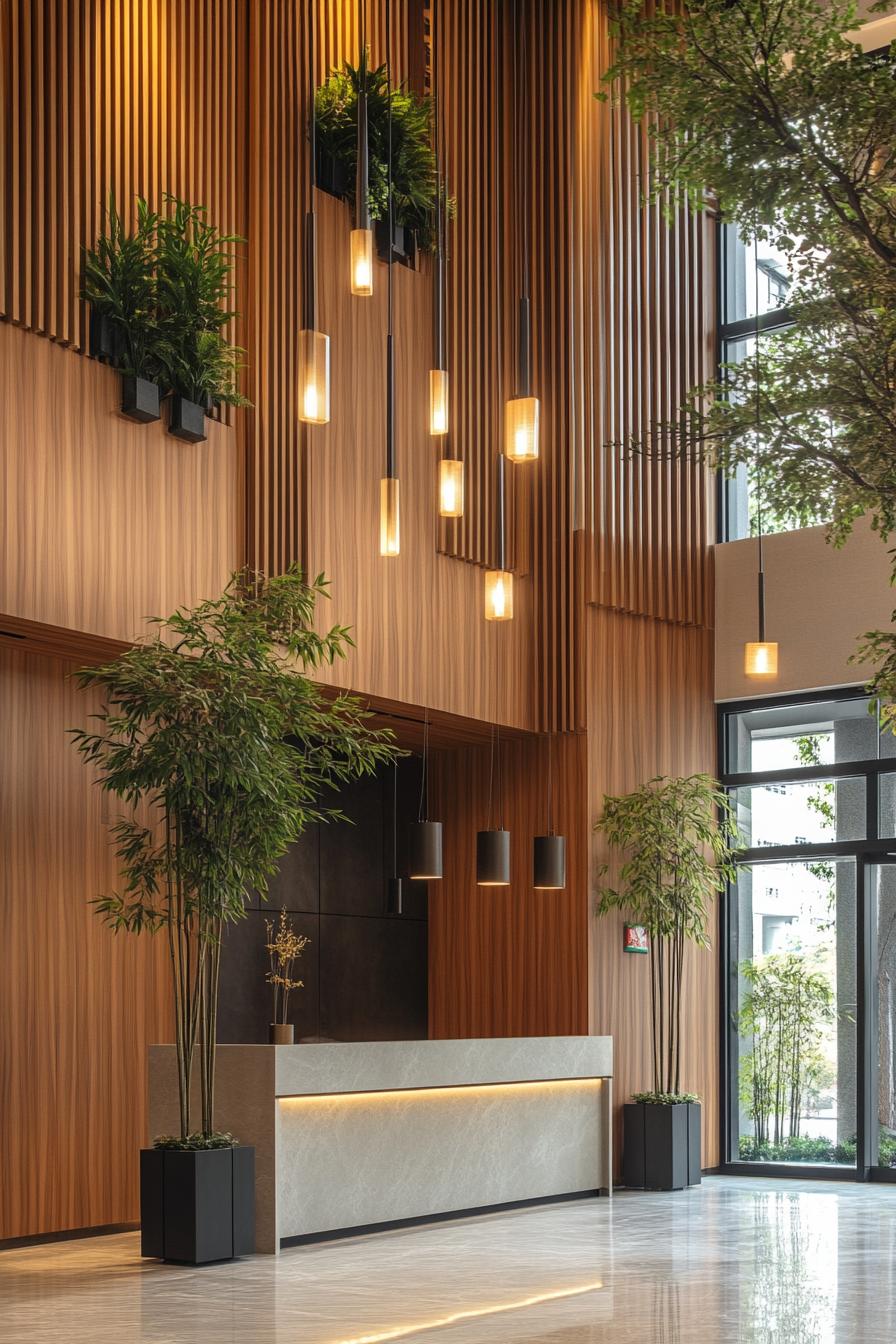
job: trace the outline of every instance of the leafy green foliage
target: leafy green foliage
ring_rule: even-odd
[[[673,215],[685,204],[700,210],[712,200],[746,239],[770,240],[786,257],[795,281],[790,297],[796,326],[781,335],[762,338],[760,357],[727,369],[722,380],[693,389],[675,423],[652,427],[649,443],[632,444],[636,449],[694,457],[728,470],[749,462],[773,513],[803,522],[829,519],[832,541],[842,542],[858,516],[868,513],[884,539],[896,527],[896,153],[896,87],[892,50],[880,58],[867,57],[846,35],[858,25],[853,0],[701,0],[685,6],[663,2],[646,14],[639,0],[624,0],[614,14],[615,60],[605,79],[608,87],[647,127],[652,149],[647,191]]]
[[[162,383],[166,391],[173,391],[200,404],[249,405],[238,386],[244,351],[228,343],[222,331],[237,315],[230,307],[235,246],[243,240],[236,235],[223,234],[207,221],[205,208],[165,195],[167,214],[151,212],[142,198],[137,199],[137,231],[128,234],[110,196],[106,227],[94,250],[85,251],[81,295],[97,313],[110,319],[123,342],[122,371]]]
[[[741,1056],[740,1077],[740,1099],[754,1123],[754,1137],[756,1146],[798,1138],[804,1099],[825,1062],[819,1048],[824,1027],[834,1020],[835,1002],[833,989],[827,976],[811,958],[799,953],[781,953],[742,963],[739,971],[747,987],[737,1025],[742,1036],[751,1037],[752,1048]]]
[[[181,1138],[189,1132],[190,1067],[197,1039],[202,1047],[203,1134],[213,1132],[214,1049],[220,943],[223,924],[243,918],[247,891],[263,892],[279,858],[309,824],[343,817],[329,796],[338,784],[372,772],[396,755],[391,733],[372,729],[362,704],[349,694],[326,695],[309,677],[316,669],[343,657],[352,640],[347,628],[337,625],[320,634],[315,625],[316,601],[329,595],[323,575],[307,583],[295,568],[273,579],[243,571],[234,575],[221,596],[154,622],[156,633],[105,666],[84,668],[76,675],[80,686],[99,688],[106,696],[95,730],[74,730],[72,736],[84,760],[96,768],[98,786],[124,803],[126,811],[111,825],[123,879],[122,889],[99,898],[96,911],[112,929],[134,933],[166,931],[171,965],[181,1097]]]
[[[244,240],[237,235],[224,234],[206,220],[206,209],[167,195],[169,213],[158,220],[156,259],[160,316],[158,357],[172,390],[200,404],[206,400],[236,405],[248,404],[237,388],[243,350],[230,346],[221,333],[223,329],[237,314],[229,308],[235,258],[233,248]]]
[[[618,886],[600,889],[599,914],[622,909],[631,923],[643,925],[650,936],[651,994],[654,1092],[679,1094],[681,1043],[681,995],[686,941],[707,947],[708,902],[735,876],[734,848],[737,842],[736,816],[727,795],[710,776],[699,774],[688,777],[656,777],[628,796],[605,796],[602,815],[595,826],[609,846],[623,854]]]
[[[369,206],[372,219],[385,220],[388,213],[388,123],[389,97],[386,64],[370,70],[366,51],[358,68],[346,63],[342,69],[333,71],[325,84],[315,94],[316,132],[320,149],[341,165],[350,184],[350,198],[353,203],[357,162],[357,110],[359,90],[367,89],[369,165]],[[415,230],[419,247],[425,252],[435,247],[435,213],[439,200],[435,157],[432,145],[432,107],[430,98],[422,98],[403,86],[392,88],[391,101],[392,110],[393,216],[396,223]],[[453,211],[453,201],[448,201],[449,214]]]
[[[757,1143],[754,1137],[746,1135],[739,1139],[739,1156],[742,1161],[828,1163],[843,1165],[855,1165],[857,1145],[855,1136],[841,1143],[835,1144],[830,1138],[798,1136],[788,1137],[779,1144],[765,1142]],[[896,1167],[896,1140],[893,1136],[882,1133],[879,1142],[879,1164],[886,1167]]]
[[[636,1103],[655,1105],[670,1105],[690,1103],[699,1103],[700,1099],[698,1095],[693,1093],[671,1093],[652,1091],[633,1093],[632,1100]]]
[[[137,197],[137,224],[134,232],[128,232],[117,210],[114,195],[110,193],[103,231],[94,249],[84,249],[81,298],[88,302],[96,313],[108,319],[119,337],[122,348],[121,368],[127,374],[154,381],[158,375],[157,339],[158,303],[154,255],[158,217],[141,197]]]

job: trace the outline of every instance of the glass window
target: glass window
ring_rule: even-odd
[[[855,1034],[856,985],[855,860],[747,865],[741,869],[737,885],[735,1060],[737,1087],[736,1157],[739,1161],[854,1166],[856,1159],[856,1067]]]
[[[788,704],[725,715],[727,769],[729,773],[745,773],[850,763],[896,754],[896,738],[891,734],[880,735],[870,698],[857,697],[841,700],[825,700],[799,705]]]
[[[866,782],[863,776],[804,782],[768,782],[731,790],[746,848],[778,846],[811,845],[864,839],[866,832]]]

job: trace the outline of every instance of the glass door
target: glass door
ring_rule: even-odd
[[[865,938],[866,992],[865,1020],[868,1038],[866,1095],[868,1116],[867,1133],[867,1165],[872,1176],[881,1179],[896,1179],[896,853],[867,860],[864,866],[864,891],[867,926]]]

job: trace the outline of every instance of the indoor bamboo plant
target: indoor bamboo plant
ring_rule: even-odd
[[[169,1150],[199,1158],[232,1147],[233,1140],[215,1128],[215,1038],[221,939],[224,924],[244,917],[246,892],[263,890],[279,858],[309,824],[342,816],[326,796],[339,783],[373,771],[396,754],[389,733],[372,729],[358,700],[346,694],[324,695],[309,677],[315,669],[342,656],[352,641],[348,629],[337,625],[320,635],[314,625],[316,601],[328,595],[323,575],[308,583],[295,567],[276,579],[245,572],[234,575],[221,596],[154,622],[155,633],[105,666],[83,668],[77,675],[81,687],[98,687],[106,696],[94,730],[72,732],[83,759],[96,768],[99,788],[123,802],[125,813],[111,826],[122,871],[122,889],[96,900],[97,913],[114,931],[161,934],[166,941],[173,999],[180,1130],[142,1155],[141,1199],[145,1253],[180,1259],[196,1259],[169,1249],[182,1229],[158,1228],[161,1183],[175,1177],[156,1160]],[[191,1124],[191,1088],[198,1051],[200,1123]]]
[[[625,1110],[624,1178],[627,1185],[673,1188],[700,1180],[699,1102],[695,1094],[682,1090],[682,997],[687,943],[709,947],[707,927],[711,900],[735,875],[734,849],[737,839],[735,814],[725,792],[706,774],[684,777],[656,777],[628,795],[604,798],[603,812],[595,827],[611,849],[619,851],[618,884],[600,889],[599,914],[621,909],[632,922],[648,930],[653,1090],[637,1093]]]

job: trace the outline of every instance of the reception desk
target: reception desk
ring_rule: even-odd
[[[257,1250],[276,1253],[283,1243],[366,1230],[381,1225],[582,1194],[611,1193],[612,1040],[608,1037],[525,1038],[218,1047],[216,1124],[256,1148]],[[177,1129],[176,1073],[171,1045],[150,1049],[150,1130],[153,1135]]]

